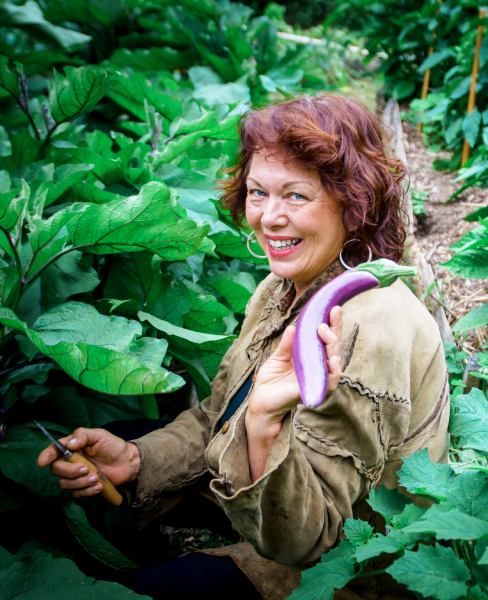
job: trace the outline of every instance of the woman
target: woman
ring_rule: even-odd
[[[225,355],[209,397],[198,407],[185,411],[170,425],[128,443],[102,430],[80,429],[64,440],[70,448],[84,451],[116,485],[135,482],[130,504],[142,522],[176,504],[182,495],[199,490],[212,496],[245,542],[208,551],[204,560],[230,556],[246,577],[229,591],[240,575],[223,576],[222,596],[245,588],[244,598],[285,599],[299,581],[300,570],[312,564],[340,538],[343,521],[352,516],[367,518],[365,499],[372,485],[396,486],[395,475],[403,457],[426,446],[433,460],[445,460],[447,451],[448,394],[446,369],[439,332],[429,313],[402,282],[363,293],[332,312],[331,326],[321,325],[318,331],[327,348],[330,381],[326,401],[316,410],[307,409],[300,401],[291,355],[295,319],[311,294],[346,268],[368,259],[383,257],[400,261],[406,232],[401,208],[403,168],[400,163],[386,157],[377,120],[359,103],[335,94],[289,101],[249,113],[241,125],[242,150],[239,162],[223,185],[223,202],[238,223],[244,215],[253,230],[247,244],[254,255],[258,249],[254,236],[270,264],[271,274],[261,283],[249,303],[240,335]],[[59,460],[51,446],[39,455],[38,465],[50,465],[64,487],[79,497],[97,494],[102,487],[77,466]],[[358,596],[376,598],[376,591],[363,583]],[[163,576],[158,583],[164,594],[167,581]],[[208,596],[219,597],[215,587]],[[207,596],[202,583],[199,596]]]

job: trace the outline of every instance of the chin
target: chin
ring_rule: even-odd
[[[296,269],[291,269],[287,268],[282,265],[276,265],[271,262],[270,267],[271,271],[277,276],[284,279],[288,279],[294,281],[299,274]]]

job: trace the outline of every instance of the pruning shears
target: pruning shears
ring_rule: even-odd
[[[123,498],[109,479],[99,471],[95,465],[78,452],[73,452],[68,449],[51,435],[38,421],[33,421],[36,425],[44,434],[47,438],[56,448],[63,459],[68,462],[81,464],[87,467],[89,472],[98,476],[103,487],[102,491],[102,495],[107,501],[116,506],[118,506],[122,503]]]

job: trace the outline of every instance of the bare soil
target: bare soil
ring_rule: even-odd
[[[435,158],[450,158],[447,153],[430,151],[423,142],[421,134],[408,122],[403,122],[404,138],[408,164],[411,190],[428,192],[429,197],[426,203],[427,216],[416,220],[415,236],[421,249],[432,268],[437,280],[443,305],[448,321],[451,326],[468,311],[488,301],[488,290],[486,280],[457,277],[442,266],[454,253],[450,248],[461,236],[474,228],[477,224],[463,220],[465,216],[488,204],[488,188],[470,188],[466,190],[454,200],[449,203],[449,197],[460,187],[460,183],[455,182],[456,173],[436,171],[431,165]],[[482,346],[488,342],[488,330],[477,329],[461,340],[463,348],[469,352],[479,351]]]

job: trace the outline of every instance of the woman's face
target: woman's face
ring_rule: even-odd
[[[278,276],[293,280],[298,295],[304,289],[337,258],[346,237],[339,203],[326,193],[316,172],[305,168],[295,161],[286,161],[282,155],[263,150],[253,155],[247,180],[246,217],[269,260],[271,270]]]

